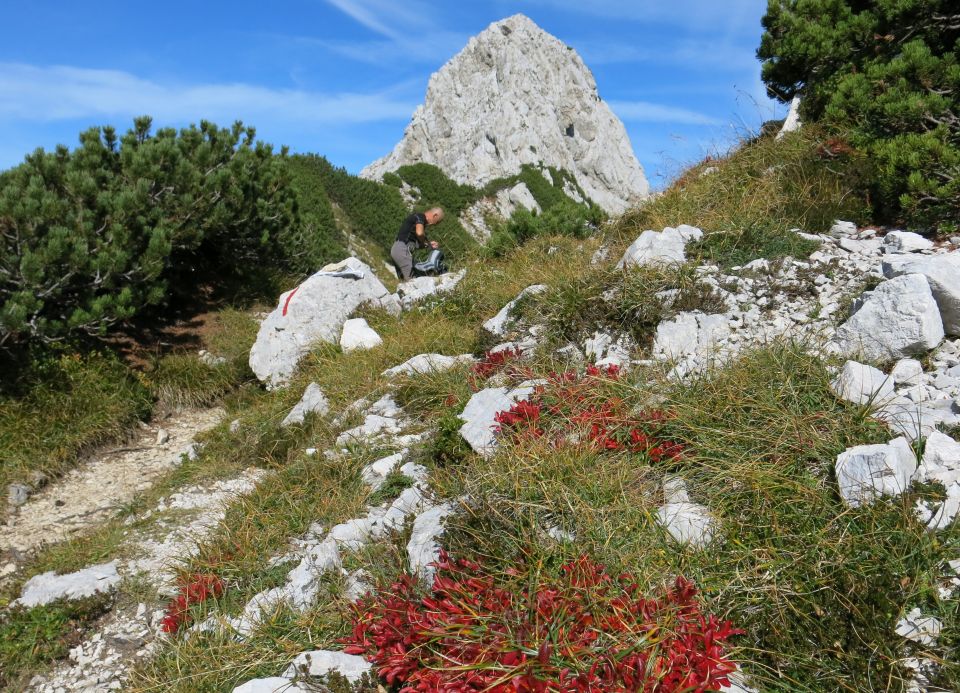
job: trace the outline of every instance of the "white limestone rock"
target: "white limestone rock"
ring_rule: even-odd
[[[119,583],[121,578],[117,571],[117,560],[109,563],[94,565],[69,574],[59,575],[51,571],[32,577],[24,584],[21,595],[13,604],[30,608],[51,603],[59,599],[79,599],[110,591]]]
[[[363,657],[330,650],[315,650],[297,655],[285,671],[284,676],[291,679],[298,675],[305,675],[313,677],[325,676],[332,672],[336,671],[353,684],[358,682],[364,674],[371,672],[371,664]]]
[[[682,264],[686,261],[685,250],[687,243],[701,239],[703,235],[701,229],[683,224],[675,228],[667,227],[661,231],[645,230],[627,249],[616,267],[621,268],[634,266],[659,265],[666,263]]]
[[[894,382],[896,386],[905,385],[918,385],[923,374],[923,367],[919,360],[907,358],[898,360],[890,372],[890,377]]]
[[[517,209],[524,209],[531,212],[539,213],[542,211],[540,206],[524,182],[520,181],[510,188],[504,188],[497,192],[496,197],[496,202],[497,210],[500,216],[505,219],[509,219]]]
[[[799,114],[800,100],[800,96],[795,96],[791,101],[788,113],[780,130],[774,138],[779,141],[788,133],[796,131],[800,129],[802,124]]]
[[[689,498],[685,483],[680,478],[670,478],[665,481],[664,486],[665,503],[657,511],[656,515],[659,522],[676,542],[698,548],[703,548],[712,541],[715,531],[715,521],[705,506],[692,502]]]
[[[949,436],[939,431],[933,431],[926,439],[923,455],[915,477],[920,481],[938,481],[946,485],[960,480],[960,444]]]
[[[512,389],[505,387],[488,388],[475,393],[468,402],[459,418],[465,422],[458,431],[475,452],[485,457],[493,456],[497,443],[496,434],[499,427],[494,418],[498,412],[509,410],[517,402],[528,399],[534,392],[537,383],[529,382]]]
[[[857,231],[857,227],[853,222],[840,220],[835,220],[829,231],[829,235],[838,239],[854,235]]]
[[[894,381],[892,377],[873,367],[853,361],[848,360],[844,365],[838,375],[831,382],[831,389],[840,398],[857,404],[880,403],[890,398],[894,392]]]
[[[433,353],[416,355],[401,364],[383,371],[382,375],[386,377],[394,377],[400,375],[412,375],[433,372],[439,372],[451,369],[460,364],[471,363],[475,360],[472,355],[466,354],[455,356],[449,356]]]
[[[361,305],[368,304],[396,312],[400,309],[396,296],[389,292],[366,264],[353,257],[317,272],[292,290],[281,294],[277,307],[263,320],[249,357],[250,367],[259,379],[273,389],[286,385],[302,357],[320,342],[335,343],[340,339],[342,327],[351,314]]]
[[[410,539],[407,545],[408,560],[411,572],[425,582],[431,582],[436,571],[430,564],[439,559],[440,546],[437,540],[444,532],[442,521],[454,511],[453,504],[445,503],[428,509],[415,518]]]
[[[289,678],[281,677],[267,677],[248,681],[233,689],[233,693],[307,693],[307,689],[303,688],[292,682]]]
[[[939,423],[950,426],[960,423],[960,418],[953,409],[952,399],[919,402],[898,394],[884,401],[874,412],[875,417],[885,422],[894,433],[901,435],[912,441],[930,436]]]
[[[542,284],[538,284],[525,287],[515,298],[510,301],[493,317],[483,323],[483,328],[492,334],[499,336],[504,336],[507,331],[513,309],[519,302],[524,297],[541,293],[547,290],[547,286]]]
[[[934,645],[939,637],[943,625],[936,617],[924,617],[919,608],[914,608],[903,618],[897,624],[895,631],[900,636],[926,646]]]
[[[669,320],[662,321],[657,327],[653,349],[654,356],[658,358],[675,359],[693,355],[709,355],[723,339],[730,334],[730,326],[727,316],[720,314],[711,315],[696,311],[681,313]]]
[[[860,307],[848,320],[837,329],[837,337],[842,352],[849,355],[861,354],[871,361],[882,361],[901,358],[925,352],[937,346],[944,336],[943,322],[926,278],[920,274],[906,274],[884,282],[871,292],[864,294]]]
[[[916,233],[896,230],[888,232],[884,237],[883,242],[885,251],[889,253],[909,253],[933,249],[935,243]]]
[[[898,256],[885,259],[882,264],[882,271],[886,277],[891,278],[911,274],[920,274],[926,277],[931,291],[938,305],[945,332],[950,335],[960,335],[960,250],[938,255]]]
[[[632,341],[625,335],[615,338],[610,334],[598,331],[584,342],[584,352],[587,358],[591,360],[598,366],[615,366],[623,368],[630,365],[630,356],[633,346]]]
[[[494,179],[516,174],[524,164],[553,166],[570,172],[587,195],[609,213],[618,214],[646,199],[650,189],[622,124],[598,94],[594,78],[575,51],[545,32],[521,14],[493,23],[431,77],[424,104],[418,107],[401,140],[390,155],[367,166],[360,175],[375,179],[406,164],[423,162],[436,165],[455,181],[480,186]]]
[[[361,318],[354,318],[346,321],[343,326],[340,338],[340,345],[342,350],[346,352],[371,349],[382,344],[382,339],[376,331],[371,328],[365,319]]]
[[[426,276],[414,277],[398,285],[397,294],[401,305],[404,310],[409,310],[418,302],[430,296],[451,292],[467,274],[467,269],[461,269],[458,273],[447,273],[437,276]]]
[[[383,484],[390,473],[402,462],[403,458],[407,451],[404,451],[385,457],[375,461],[364,467],[361,471],[361,476],[365,483],[369,484],[373,491],[378,490]]]
[[[301,399],[286,416],[281,424],[282,428],[294,424],[302,424],[307,414],[312,413],[322,417],[328,413],[329,409],[329,402],[317,383],[311,383],[306,387]]]
[[[893,496],[905,492],[917,467],[915,454],[906,438],[900,437],[886,444],[862,445],[849,448],[837,457],[835,468],[840,494],[848,506],[857,507],[869,503],[884,495]]]

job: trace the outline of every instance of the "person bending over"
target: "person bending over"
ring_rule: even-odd
[[[402,281],[410,278],[413,268],[413,250],[419,247],[427,247],[438,248],[437,241],[429,241],[426,235],[426,227],[438,223],[443,220],[444,212],[440,207],[434,207],[422,213],[413,213],[407,216],[402,223],[390,253]]]

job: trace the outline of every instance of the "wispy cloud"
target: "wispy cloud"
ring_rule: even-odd
[[[142,78],[125,71],[80,68],[68,66],[38,66],[15,63],[0,63],[0,120],[54,121],[80,118],[127,116],[148,113],[159,120],[180,122],[204,119],[227,121],[241,118],[255,123],[258,119],[317,124],[357,123],[407,119],[413,112],[416,102],[399,97],[392,88],[374,93],[346,93],[326,94],[302,90],[272,88],[241,83],[165,84]]]
[[[395,0],[325,0],[330,4],[343,12],[370,30],[394,41],[411,41],[411,36],[409,32],[414,29],[427,30],[435,27],[430,19],[433,13],[428,6],[414,0],[399,2]]]
[[[612,101],[607,103],[616,115],[625,121],[650,122],[660,122],[690,125],[720,125],[721,121],[714,117],[688,109],[643,101]]]

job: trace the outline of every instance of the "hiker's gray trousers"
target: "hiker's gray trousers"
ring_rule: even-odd
[[[409,279],[412,273],[413,267],[413,258],[412,251],[417,248],[417,243],[413,241],[405,243],[398,240],[393,244],[390,254],[399,271],[401,280]]]

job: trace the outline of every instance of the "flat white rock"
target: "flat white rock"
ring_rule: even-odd
[[[884,248],[888,252],[906,253],[930,250],[935,246],[933,242],[916,233],[896,230],[888,232],[883,239]]]
[[[328,413],[329,409],[329,402],[317,383],[310,383],[306,388],[300,400],[287,415],[280,425],[284,427],[294,424],[299,424],[303,422],[307,414],[312,413],[322,417]]]
[[[266,678],[254,679],[234,688],[232,693],[307,693],[307,689],[301,687],[292,682],[289,678],[279,677],[270,677]]]
[[[923,353],[937,346],[944,337],[944,328],[938,307],[926,278],[920,274],[906,274],[884,282],[863,296],[859,309],[837,329],[837,339],[844,354],[853,355],[861,354],[870,361],[885,361]]]
[[[506,332],[511,316],[512,311],[522,298],[527,296],[541,293],[547,289],[547,285],[537,284],[526,287],[515,298],[510,301],[493,317],[483,323],[483,327],[489,332],[497,336],[503,336]]]
[[[284,673],[285,677],[292,678],[299,674],[306,674],[313,677],[324,676],[335,670],[352,683],[358,682],[363,675],[371,672],[371,665],[364,657],[346,654],[342,652],[326,650],[317,650],[303,653],[296,656]]]
[[[536,385],[531,383],[521,385],[516,388],[498,387],[481,390],[473,395],[459,417],[464,423],[459,432],[475,452],[485,457],[493,455],[497,445],[496,437],[498,426],[494,418],[498,412],[509,410],[515,404],[530,397],[533,393]]]
[[[448,370],[460,364],[473,362],[474,358],[469,354],[454,356],[449,356],[433,353],[428,354],[421,354],[413,357],[401,364],[383,371],[382,375],[386,377],[393,377],[399,375],[409,375]]]
[[[895,632],[902,637],[927,646],[935,644],[942,629],[942,624],[936,617],[924,617],[919,608],[914,608],[902,619],[897,624]]]
[[[425,510],[415,518],[410,539],[407,545],[408,560],[411,572],[426,582],[432,582],[435,570],[430,564],[438,560],[441,547],[437,541],[444,531],[442,520],[453,513],[453,504],[445,503]]]
[[[340,338],[340,345],[342,350],[346,352],[371,349],[382,344],[382,339],[376,331],[371,328],[365,319],[361,318],[354,318],[346,321],[343,326]]]
[[[397,289],[397,295],[403,308],[408,309],[427,297],[452,291],[466,275],[467,270],[463,269],[456,273],[447,273],[437,276],[426,276],[414,277],[400,284]]]
[[[856,507],[869,503],[884,495],[895,496],[906,490],[917,467],[916,457],[906,437],[900,437],[886,444],[864,445],[849,448],[838,456],[835,465],[836,475],[841,496],[848,505]]]
[[[110,591],[120,582],[116,560],[109,563],[94,565],[69,574],[59,575],[51,571],[32,577],[24,584],[20,598],[13,604],[30,608],[50,603],[59,599],[79,599]]]
[[[696,354],[707,355],[715,349],[720,341],[729,335],[730,329],[728,318],[721,314],[711,315],[696,311],[679,313],[675,318],[663,321],[657,326],[653,349],[654,356],[660,358],[674,359]]]

